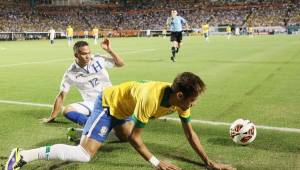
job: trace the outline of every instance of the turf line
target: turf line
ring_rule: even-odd
[[[58,59],[56,60],[49,60],[45,61],[31,62],[25,62],[21,63],[11,64],[0,65],[0,68],[4,68],[18,66],[24,65],[39,64],[50,63],[62,61],[70,61],[73,59]]]
[[[65,59],[49,60],[45,61],[31,62],[25,62],[21,63],[9,64],[0,65],[0,68],[4,68],[18,66],[24,65],[39,64],[50,63],[62,61],[72,61],[71,57],[70,59]],[[143,50],[138,50],[130,51],[118,52],[121,54],[129,54],[143,52],[155,51],[157,49],[145,49]]]
[[[0,103],[6,104],[23,105],[31,106],[44,107],[52,108],[53,106],[54,105],[38,103],[26,102],[16,101],[4,100],[0,100]],[[261,125],[257,125],[255,126],[259,129],[264,129],[276,131],[289,132],[300,133],[300,129],[296,128],[292,128],[276,127]],[[230,123],[224,122],[212,121],[202,120],[192,119],[192,123],[201,124],[211,125],[218,126],[229,126],[232,124]],[[180,122],[180,119],[178,118],[166,117],[162,117],[161,120],[173,121]]]

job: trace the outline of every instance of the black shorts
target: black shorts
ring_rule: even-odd
[[[208,37],[208,33],[204,33],[204,37],[207,38]]]
[[[174,41],[178,41],[176,42],[180,43],[182,39],[182,32],[171,32],[171,40],[170,38],[171,42]]]

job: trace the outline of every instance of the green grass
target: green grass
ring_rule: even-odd
[[[109,70],[110,76],[114,85],[125,81],[145,79],[149,80],[172,81],[177,74],[183,71],[190,71],[200,75],[207,85],[207,90],[192,109],[192,118],[196,119],[227,122],[231,122],[239,118],[248,118],[258,125],[294,128],[300,128],[300,40],[300,36],[258,36],[253,38],[245,37],[233,37],[230,41],[223,37],[210,37],[210,43],[205,43],[202,37],[184,37],[183,46],[180,50],[175,64],[170,61],[170,48],[169,39],[155,38],[115,38],[111,40],[113,48],[122,55],[126,63],[125,67]],[[59,90],[59,85],[64,71],[72,61],[72,48],[68,47],[65,40],[57,40],[54,46],[50,46],[49,41],[33,41],[0,42],[0,100],[8,100],[51,104]],[[228,137],[228,131],[229,127],[194,124],[194,128],[211,159],[225,163],[229,163],[240,169],[294,169],[300,169],[300,134],[258,129],[257,139],[250,145],[245,147],[234,144]],[[68,143],[65,134],[66,128],[74,125],[61,116],[58,119],[59,123],[44,125],[38,120],[50,114],[51,108],[6,104],[0,103],[0,162],[4,162],[11,149],[18,146],[25,149],[40,147],[47,144]],[[205,169],[200,159],[189,146],[183,134],[180,124],[172,121],[151,121],[143,134],[143,138],[146,144],[158,158],[169,160],[184,169]],[[89,164],[54,161],[36,161],[26,165],[25,169],[121,169],[128,170],[153,169],[129,144],[122,144],[109,140],[97,154]],[[81,100],[79,93],[73,88],[64,103],[67,104]],[[92,52],[104,52],[90,41]]]

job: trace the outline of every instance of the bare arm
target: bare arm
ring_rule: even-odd
[[[134,127],[132,131],[130,137],[129,135],[129,140],[130,144],[134,147],[136,151],[138,151],[143,158],[147,161],[149,161],[153,156],[153,155],[148,149],[142,140],[141,135],[141,134],[143,130],[144,129],[140,128]],[[181,169],[172,164],[167,162],[161,161],[159,161],[159,164],[154,168],[161,170],[179,170]]]
[[[106,51],[106,52],[110,54],[114,61],[117,67],[121,67],[124,66],[124,61],[121,56],[120,56],[112,50],[110,43],[110,42],[106,37],[106,40],[105,38],[101,44],[102,49]]]
[[[193,149],[201,158],[204,162],[206,164],[208,164],[209,160],[209,159],[207,155],[204,150],[203,146],[201,144],[199,139],[197,135],[194,131],[190,123],[182,122],[182,126],[186,137],[189,143]]]
[[[50,118],[44,118],[43,121],[44,123],[48,123],[53,122],[59,113],[63,105],[63,102],[66,95],[66,92],[61,91],[57,96],[55,100],[54,105],[52,109],[52,111],[49,117]]]
[[[229,165],[228,165],[216,163],[210,160],[207,155],[203,148],[197,135],[194,131],[192,127],[191,123],[189,123],[182,121],[182,126],[186,137],[189,142],[189,143],[193,149],[200,157],[203,160],[207,167],[212,168],[210,169],[225,170],[235,170]]]

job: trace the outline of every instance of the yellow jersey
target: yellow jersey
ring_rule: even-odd
[[[248,31],[249,33],[253,33],[253,27],[248,27]]]
[[[122,84],[104,89],[102,99],[102,106],[105,108],[109,108],[111,115],[118,119],[123,119],[131,116],[135,122],[135,126],[142,127],[148,122],[150,118],[158,118],[172,113],[177,112],[179,116],[183,121],[188,122],[190,121],[190,109],[184,111],[180,108],[175,106],[171,106],[168,101],[171,91],[171,84],[166,82],[159,82],[155,81],[141,82],[132,81],[130,82],[122,83]]]
[[[228,33],[232,32],[231,31],[231,27],[229,26],[227,26],[226,31]]]
[[[202,24],[202,29],[203,33],[208,33],[209,31],[209,25],[208,24],[204,24],[203,26]]]
[[[96,28],[95,28],[92,30],[93,34],[94,35],[98,35],[99,30]]]
[[[68,27],[66,30],[68,38],[69,37],[73,37],[73,28],[72,27]]]

